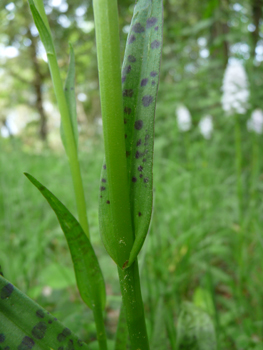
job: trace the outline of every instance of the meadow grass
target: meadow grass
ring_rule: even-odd
[[[243,229],[240,228],[238,209],[239,205],[236,192],[235,159],[233,123],[225,120],[218,123],[216,132],[211,140],[203,140],[196,129],[186,134],[176,132],[176,120],[171,118],[166,124],[159,112],[156,123],[154,175],[154,211],[150,232],[139,258],[149,337],[153,337],[158,300],[162,299],[165,306],[165,319],[167,324],[176,323],[182,301],[189,300],[201,303],[214,319],[218,340],[218,350],[262,349],[263,306],[261,289],[263,241],[262,232],[262,177],[262,161],[258,158],[258,175],[253,174],[253,136],[242,129],[242,149],[243,153],[242,178],[244,197]],[[65,156],[48,150],[40,154],[26,153],[21,150],[21,144],[15,140],[1,143],[0,167],[1,171],[0,220],[2,236],[0,248],[0,260],[5,276],[30,296],[35,298],[56,315],[70,328],[89,342],[95,338],[95,328],[90,312],[81,303],[75,286],[73,271],[65,240],[53,214],[39,195],[24,177],[23,172],[27,171],[49,185],[50,189],[76,214],[69,171]],[[100,169],[103,158],[103,148],[95,144],[87,149],[81,146],[80,157],[90,225],[91,240],[101,263],[109,297],[107,303],[107,330],[109,338],[113,338],[116,327],[116,315],[121,301],[115,265],[107,255],[100,241],[97,210]],[[53,290],[50,296],[43,297],[44,286],[51,286]],[[238,265],[242,253],[243,273],[240,277]],[[243,231],[244,242],[241,253],[239,247],[240,235]],[[66,302],[69,292],[73,303]],[[259,150],[263,140],[257,138]],[[251,180],[256,190],[251,192]],[[170,343],[165,344],[166,348],[170,349]]]

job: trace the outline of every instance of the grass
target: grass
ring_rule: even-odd
[[[262,232],[262,161],[258,158],[259,174],[256,178],[256,194],[251,196],[253,137],[242,127],[242,149],[243,153],[242,178],[244,189],[244,208],[243,227],[241,231],[238,214],[238,199],[236,194],[234,128],[231,120],[221,120],[217,122],[215,135],[208,141],[202,139],[196,128],[187,134],[178,134],[175,118],[163,119],[160,108],[157,114],[154,173],[154,212],[150,232],[140,257],[142,289],[150,338],[154,334],[155,315],[160,297],[164,300],[166,320],[176,323],[182,301],[196,298],[198,288],[206,291],[213,302],[208,311],[212,314],[216,325],[219,350],[262,349],[263,305],[261,289],[263,241]],[[83,340],[92,341],[95,331],[90,311],[81,303],[74,285],[73,271],[64,238],[53,214],[37,192],[24,177],[23,172],[28,171],[46,185],[76,214],[69,170],[65,157],[47,150],[41,156],[22,152],[19,141],[1,143],[0,167],[1,171],[0,212],[0,227],[1,231],[0,260],[5,277],[13,281],[15,285],[47,307],[70,328],[81,335]],[[120,294],[115,266],[108,257],[100,242],[97,212],[100,169],[103,158],[103,149],[94,144],[88,151],[81,147],[80,158],[90,223],[91,239],[99,256],[109,295],[107,302],[107,331],[112,339],[116,328],[116,316],[120,303]],[[244,233],[242,257],[244,269],[241,283],[238,269],[240,232]],[[43,297],[43,288],[50,285],[54,288],[51,296]],[[262,140],[257,138],[259,149],[263,146]],[[66,302],[69,293],[72,303]]]

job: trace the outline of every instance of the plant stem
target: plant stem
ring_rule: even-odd
[[[121,82],[119,33],[118,22],[117,0],[94,0],[93,3],[95,22],[98,62],[100,86],[100,93],[103,124],[104,140],[109,192],[110,196],[111,221],[109,224],[113,225],[115,231],[122,236],[125,232],[125,244],[126,250],[132,248],[134,237],[131,221],[128,180],[124,131],[123,108]],[[118,268],[119,277],[128,328],[132,350],[148,350],[149,347],[144,315],[144,309],[141,295],[139,273],[137,259],[132,266],[125,270]]]
[[[105,329],[103,316],[102,309],[99,304],[92,309],[95,322],[96,326],[97,335],[97,339],[99,344],[99,349],[102,350],[107,350],[107,339]]]
[[[81,225],[88,237],[89,237],[89,229],[86,210],[86,206],[83,185],[81,175],[77,149],[74,138],[73,130],[68,107],[63,88],[62,80],[61,79],[56,55],[52,54],[47,54],[50,71],[55,93],[61,117],[61,121],[63,125],[68,146],[67,152],[73,183],[76,201],[79,220]],[[36,5],[41,16],[49,31],[50,30],[47,17],[44,10],[43,1],[37,0]]]
[[[149,350],[149,345],[145,322],[144,309],[141,293],[140,284],[139,272],[137,259],[130,267],[125,270],[118,268],[119,277],[122,294],[123,304],[125,309],[126,317],[127,324],[129,333],[131,345],[131,350]]]
[[[242,220],[243,202],[243,198],[242,177],[242,160],[241,139],[241,133],[239,119],[238,115],[236,115],[235,118],[235,153],[236,173],[237,188],[238,208],[238,213],[239,225],[241,225]]]
[[[105,154],[107,170],[109,198],[110,198],[111,225],[113,225],[115,235],[124,241],[123,248],[117,250],[123,265],[126,261],[132,248],[134,238],[131,219],[127,168],[124,129],[123,108],[120,63],[120,48],[117,4],[117,0],[94,0],[93,3],[95,22],[98,64],[100,88],[101,109],[102,113]]]

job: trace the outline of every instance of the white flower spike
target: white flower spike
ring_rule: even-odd
[[[254,132],[258,134],[262,134],[263,130],[263,112],[261,109],[257,109],[252,112],[251,117],[247,122],[247,127],[248,131],[250,131]]]
[[[213,124],[212,117],[209,115],[207,115],[200,120],[199,125],[199,129],[201,133],[205,139],[210,139],[212,135],[213,129]]]
[[[184,106],[180,106],[176,109],[177,121],[178,127],[180,131],[185,132],[190,130],[192,125],[191,116],[189,110]]]
[[[234,60],[229,63],[225,71],[222,88],[223,93],[221,102],[223,110],[225,111],[227,115],[236,114],[245,114],[248,107],[249,92],[248,87],[248,81],[246,73],[244,68],[241,62],[237,60]]]

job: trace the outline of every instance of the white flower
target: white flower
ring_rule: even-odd
[[[213,131],[213,124],[212,117],[209,115],[207,115],[200,120],[199,124],[199,128],[201,133],[205,139],[210,139]]]
[[[52,293],[52,288],[49,286],[44,286],[42,290],[42,295],[47,297],[51,295]]]
[[[180,106],[176,109],[177,121],[178,127],[180,131],[185,132],[189,130],[190,130],[192,122],[191,121],[191,116],[189,110],[184,106]]]
[[[221,101],[222,105],[224,111],[229,115],[237,113],[240,114],[244,114],[248,107],[248,102],[249,94],[247,76],[244,68],[240,61],[235,60],[229,63],[225,71],[222,88],[223,93]]]
[[[259,134],[262,134],[263,130],[263,112],[261,109],[257,109],[252,112],[251,117],[247,122],[247,127],[249,131],[253,131]]]

